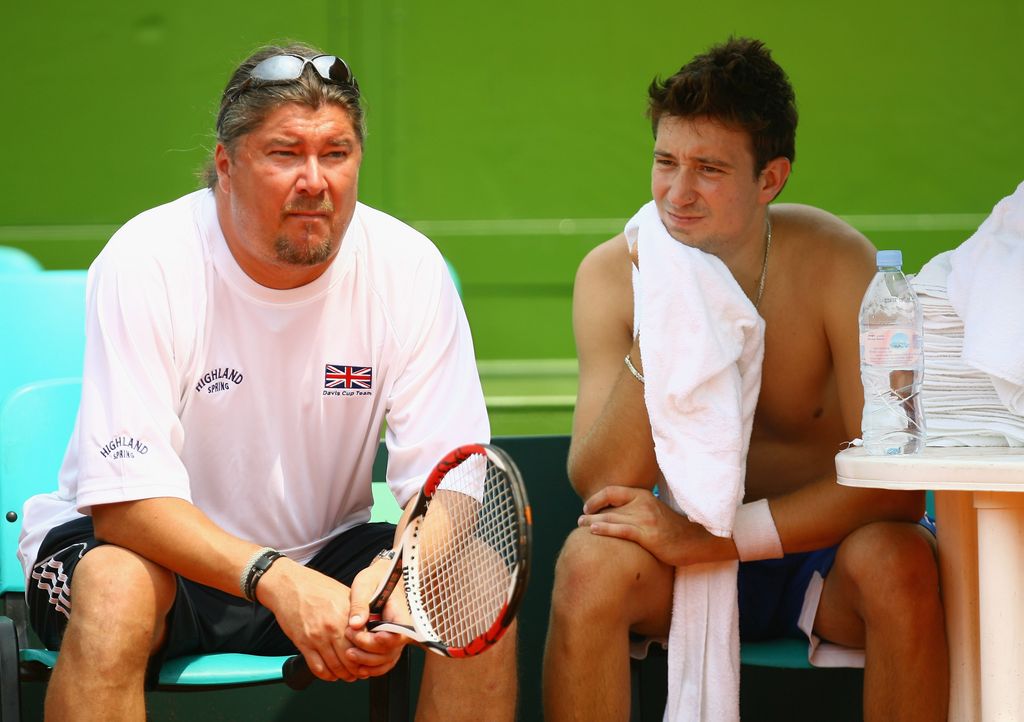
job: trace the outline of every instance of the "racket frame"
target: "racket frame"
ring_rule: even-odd
[[[477,655],[497,643],[512,623],[520,605],[528,582],[532,531],[532,516],[521,475],[511,458],[502,449],[486,444],[472,444],[459,447],[450,453],[432,470],[418,496],[403,533],[390,569],[372,598],[367,628],[373,631],[385,631],[402,634],[423,648],[443,656],[462,658]],[[509,487],[514,498],[519,536],[516,544],[518,552],[516,563],[510,571],[509,588],[513,591],[489,628],[463,647],[451,647],[437,640],[437,635],[430,627],[423,614],[412,609],[411,597],[418,596],[414,591],[418,580],[417,554],[420,527],[435,491],[448,473],[474,455],[480,454],[509,477]],[[381,614],[388,598],[394,591],[400,576],[403,580],[403,584],[412,617],[413,625],[382,621]]]

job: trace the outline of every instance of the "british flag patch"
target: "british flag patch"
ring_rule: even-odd
[[[347,389],[370,390],[372,386],[372,367],[360,367],[344,365],[327,364],[325,368],[325,376],[324,389]]]

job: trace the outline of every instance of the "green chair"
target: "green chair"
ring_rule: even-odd
[[[57,658],[57,652],[42,648],[28,626],[24,592],[24,577],[16,556],[22,505],[29,496],[53,489],[75,421],[81,390],[78,377],[33,382],[12,392],[0,407],[0,511],[5,515],[0,527],[0,594],[4,615],[0,619],[0,722],[17,722],[20,718],[20,680],[46,680]],[[212,654],[169,659],[161,669],[157,688],[163,690],[246,686],[282,682],[282,665],[288,658],[238,654]],[[376,721],[408,719],[409,662],[407,652],[390,675],[370,680],[371,719]],[[390,500],[390,506],[381,505],[384,511],[375,510],[375,518],[395,521],[397,505],[384,484],[375,485],[375,499]]]
[[[21,249],[7,246],[0,246],[0,274],[15,273],[29,273],[43,270],[42,266],[36,258],[27,252]]]

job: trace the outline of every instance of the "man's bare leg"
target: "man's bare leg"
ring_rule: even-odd
[[[448,659],[432,653],[426,654],[416,711],[416,722],[466,722],[484,720],[499,722],[511,722],[515,719],[518,685],[516,654],[516,627],[514,624],[494,647],[477,656],[461,659]]]
[[[544,664],[544,694],[545,718],[550,722],[574,720],[628,720],[630,712],[629,635],[630,630],[646,636],[667,637],[670,620],[674,570],[660,562],[637,544],[618,539],[593,535],[588,529],[577,529],[570,534],[557,562]]]
[[[948,704],[948,654],[933,541],[927,531],[914,524],[883,522],[868,525],[850,534],[840,545],[834,565],[826,579],[814,627],[817,634],[835,643],[866,649],[864,700],[865,720],[946,720]]]
[[[145,721],[144,678],[149,655],[159,646],[165,631],[165,618],[175,598],[176,583],[173,574],[127,550],[114,546],[100,546],[90,551],[77,565],[72,581],[72,611],[57,663],[48,686],[45,707],[46,719],[56,722]]]

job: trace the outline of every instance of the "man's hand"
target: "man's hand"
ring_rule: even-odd
[[[357,667],[356,674],[360,678],[386,674],[397,662],[407,638],[402,635],[389,632],[374,632],[366,629],[369,613],[369,604],[390,569],[390,560],[377,558],[355,577],[351,590],[349,617],[345,636],[352,646],[345,654]],[[411,626],[412,619],[405,601],[405,596],[400,581],[386,603],[382,616],[386,620]]]
[[[273,612],[282,630],[304,657],[314,675],[327,681],[345,680],[350,681],[360,678],[361,663],[349,654],[353,646],[346,633],[350,607],[350,590],[336,580],[286,558],[277,561],[262,578],[257,589],[257,600]]]
[[[589,527],[594,534],[619,538],[637,543],[665,564],[679,566],[738,558],[732,540],[713,536],[702,527],[672,510],[646,489],[618,486],[608,486],[591,496],[584,505],[584,514],[578,519],[578,526]]]

